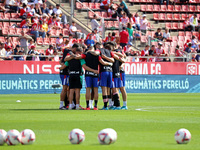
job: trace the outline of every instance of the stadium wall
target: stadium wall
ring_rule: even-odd
[[[155,63],[132,63],[128,62],[130,63],[126,63],[124,67],[126,72],[126,89],[128,93],[200,93],[200,63],[181,63],[183,62],[175,63],[169,63],[165,62]],[[29,94],[50,93],[54,93],[54,89],[52,88],[52,84],[60,84],[59,69],[60,66],[58,62],[37,62],[27,61],[23,62],[19,61],[1,61],[0,64],[1,67],[0,72],[0,94]],[[85,93],[84,82],[83,87],[80,93]],[[61,92],[61,88],[57,88],[55,92],[59,93]]]

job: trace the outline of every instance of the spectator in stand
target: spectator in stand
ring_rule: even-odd
[[[60,52],[61,50],[61,48],[64,42],[63,39],[63,35],[64,34],[60,33],[59,38],[56,39],[56,47]]]
[[[94,31],[94,35],[95,39],[94,37],[95,44],[97,42],[100,42],[100,37],[97,29],[96,28],[92,31]]]
[[[24,55],[24,52],[21,50],[19,50],[18,54],[16,54],[20,56],[15,57],[15,60],[22,61],[26,60],[25,59],[23,55]]]
[[[149,56],[149,50],[150,46],[148,45],[147,45],[144,47],[146,48],[141,51],[141,56]],[[140,58],[140,62],[147,62],[147,58]]]
[[[135,19],[136,29],[139,30],[140,30],[140,18],[137,12],[136,13],[134,17]]]
[[[24,20],[20,23],[20,28],[29,28],[30,25],[31,27],[31,24],[28,18]]]
[[[19,6],[18,3],[14,0],[10,0],[9,3],[10,9],[15,11],[15,14],[17,11],[17,14],[19,10]]]
[[[192,45],[191,41],[188,45],[188,47],[186,47],[185,52],[190,53],[192,52],[191,47],[192,49]]]
[[[58,29],[62,29],[61,25],[62,23],[61,24],[61,19],[62,18],[58,17],[57,16],[56,21],[58,25],[57,24]]]
[[[38,23],[39,21],[39,17],[41,16],[35,13],[35,16],[34,14],[32,22],[34,25],[34,23]]]
[[[81,39],[82,36],[85,40],[86,36],[83,32],[82,34],[80,30],[78,30],[77,31],[76,24],[73,20],[72,24],[69,29],[70,34],[71,34],[76,37],[76,38]]]
[[[58,53],[55,49],[53,53],[53,57],[52,61],[60,62],[58,61],[60,60],[58,54]]]
[[[184,57],[186,53],[187,52],[182,51],[179,49],[179,45],[177,45],[175,49],[175,56],[178,57]],[[185,60],[182,58],[175,58],[174,61],[178,62],[182,62]]]
[[[54,12],[53,10],[53,6],[51,5],[49,5],[49,13],[52,17]]]
[[[100,24],[98,23],[96,14],[94,14],[92,21],[91,19],[91,24],[92,30],[96,29],[99,30]]]
[[[170,29],[166,28],[164,33],[163,34],[163,40],[167,42],[172,42],[172,40],[170,36],[169,30]]]
[[[39,8],[39,4],[35,4],[35,13],[39,15],[42,15],[42,12],[40,6]]]
[[[43,4],[43,0],[34,0],[34,4],[37,4],[42,5]]]
[[[50,47],[46,50],[46,54],[45,55],[50,57],[46,57],[47,62],[48,61],[51,61],[51,56],[52,56],[54,51],[54,47],[51,45],[48,46]]]
[[[124,0],[119,0],[120,4],[121,7],[126,14],[128,17],[130,13],[126,4]]]
[[[30,13],[33,17],[35,15],[35,11],[34,4],[31,4],[30,7],[27,8],[27,12]]]
[[[192,27],[192,31],[195,31],[195,27],[198,27],[198,21],[197,14],[194,14],[190,19],[190,24]]]
[[[5,61],[6,60],[12,60],[13,58],[11,55],[13,54],[12,47],[11,46],[7,46],[6,53]]]
[[[189,18],[188,16],[184,22],[184,30],[187,31],[191,31],[192,30],[192,26],[190,24]]]
[[[30,51],[31,47],[31,46],[35,46],[34,41],[35,40],[31,39],[28,45],[28,48]]]
[[[188,46],[188,44],[191,43],[191,40],[187,39],[186,43],[184,45],[184,51]]]
[[[40,35],[41,37],[42,35],[43,41],[46,35],[45,31],[42,29],[42,22],[40,19],[37,25],[37,23],[34,23],[32,27],[31,34],[34,34],[35,38],[35,41],[37,41],[37,39]]]
[[[95,43],[93,39],[92,38],[92,34],[90,34],[89,37],[90,38],[86,40],[85,44],[86,44],[89,49],[90,46],[94,46]]]
[[[49,32],[48,26],[45,20],[43,20],[42,28],[47,34],[48,36],[48,30]]]
[[[69,47],[72,47],[74,43],[73,42],[74,38],[73,40],[73,35],[71,34],[69,34],[69,40],[68,38],[69,44],[68,42]]]
[[[67,27],[67,19],[66,15],[62,14],[62,12],[60,8],[60,4],[56,4],[56,8],[53,9],[53,14],[56,15],[56,16],[61,18],[63,23],[63,27]]]
[[[105,38],[104,42],[110,42],[112,37],[111,32],[109,32],[107,37]]]
[[[49,9],[46,4],[47,3],[43,3],[43,7],[41,7],[41,10],[42,14],[45,14],[49,16],[50,18],[51,15],[49,11]]]
[[[120,21],[122,25],[122,27],[126,27],[128,22],[129,22],[129,19],[126,15],[126,13],[123,13],[123,17],[120,18]]]
[[[166,1],[166,5],[168,6],[169,4],[169,0],[159,0],[157,1],[161,4],[159,5],[163,5],[163,2]]]
[[[191,58],[190,62],[197,62],[196,58],[196,54],[192,54],[192,58]]]
[[[20,45],[16,45],[15,49],[14,50],[14,55],[19,55],[18,54],[18,53],[21,49]],[[14,59],[15,61],[16,56],[14,56],[13,60]]]
[[[194,35],[193,34],[192,39],[191,44],[192,42],[192,48],[196,49],[197,48],[199,44],[198,41]]]
[[[163,39],[162,33],[161,32],[161,28],[158,28],[156,33],[155,31],[154,39],[155,38],[162,41]]]
[[[6,42],[5,43],[5,49],[7,50],[8,47],[11,47],[11,49],[15,48],[13,46],[13,42],[12,44],[11,38],[7,37],[5,37]]]
[[[112,41],[117,43],[117,39],[116,34],[115,32],[112,32],[111,42]]]
[[[120,40],[120,45],[122,48],[123,49],[127,44],[129,40],[129,33],[127,32],[125,27],[124,26],[122,31],[121,31],[119,36]]]
[[[132,48],[132,44],[133,43],[129,42],[128,43],[124,48],[125,49],[123,49],[125,54],[127,55],[125,56],[133,56],[132,51],[133,51]]]
[[[140,28],[141,32],[145,33],[146,35],[146,31],[148,27],[148,22],[146,18],[146,16],[144,13],[143,16],[141,17],[143,17],[140,21]]]
[[[134,15],[130,14],[129,17],[129,21],[134,29],[136,28],[135,19],[136,18],[132,16]]]
[[[130,21],[127,25],[127,30],[129,34],[129,42],[132,42],[133,40],[133,31],[134,31],[132,26],[131,25]]]
[[[24,51],[27,56],[27,54],[29,49],[28,48],[28,42],[29,40],[33,40],[32,37],[28,36],[30,35],[25,34],[25,33],[22,29],[21,33],[21,37],[20,35],[17,40],[20,42],[21,47]]]
[[[197,50],[196,48],[196,53],[198,53],[196,57],[197,62],[200,62],[200,45],[199,43]]]
[[[155,49],[155,45],[152,45],[149,51],[149,56],[155,56],[157,54],[154,54]],[[155,57],[151,57],[153,58],[149,58],[149,62],[155,62]]]
[[[20,10],[20,16],[19,17],[23,19],[27,18],[26,17],[26,13],[27,9],[26,10],[27,6],[26,4],[23,4],[21,9]]]
[[[108,10],[112,3],[112,0],[103,0],[100,5],[100,8],[103,9]]]
[[[4,45],[0,40],[0,60],[4,60],[4,59],[6,55],[6,51],[4,47]]]
[[[112,4],[108,10],[108,17],[115,18],[117,17],[116,11],[113,7]]]
[[[163,58],[158,58],[161,57],[167,57],[167,55],[162,47],[162,43],[160,41],[158,44],[158,47],[156,48],[154,53],[156,54],[156,62],[160,62],[163,61]]]

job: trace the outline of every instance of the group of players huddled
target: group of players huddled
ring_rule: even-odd
[[[59,109],[63,109],[63,110],[67,109],[71,110],[72,109],[78,109],[76,110],[83,109],[89,110],[91,109],[98,110],[97,104],[98,102],[98,87],[101,86],[102,92],[102,96],[104,104],[102,110],[106,110],[110,109],[114,110],[118,110],[122,109],[126,110],[128,109],[127,104],[127,95],[125,89],[125,73],[123,67],[123,63],[125,63],[126,55],[122,51],[117,48],[117,44],[114,42],[109,42],[102,44],[97,42],[94,46],[90,46],[85,52],[79,44],[74,43],[70,51],[69,49],[63,49],[63,56],[59,63],[61,64],[60,71],[60,77],[62,81],[63,88],[60,97],[60,105]],[[86,108],[80,107],[80,91],[82,87],[83,77],[83,67],[85,70],[85,75],[86,97]],[[123,100],[123,105],[121,108],[120,103],[119,94],[119,90],[121,91]],[[93,99],[94,101],[94,107],[93,104]]]

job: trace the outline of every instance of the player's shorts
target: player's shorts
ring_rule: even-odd
[[[69,76],[67,75],[60,75],[60,80],[61,78],[62,85],[66,85],[69,86]]]
[[[112,88],[112,72],[102,72],[100,73],[99,82],[99,86],[103,86],[107,87]]]
[[[120,78],[113,78],[112,81],[112,88],[118,88],[122,87],[122,82]]]
[[[77,75],[70,75],[69,78],[69,89],[82,88],[82,80],[83,76]]]
[[[120,75],[122,87],[125,87],[125,73],[120,73]]]
[[[98,87],[98,77],[87,76],[85,77],[85,81],[86,85],[85,83],[86,88],[89,87],[90,88],[94,87]]]

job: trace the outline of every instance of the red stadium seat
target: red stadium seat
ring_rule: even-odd
[[[57,32],[57,30],[56,29],[52,29],[51,28],[50,33],[52,36],[56,36]]]
[[[63,29],[63,35],[65,36],[69,36],[69,30],[67,29]]]
[[[147,0],[140,0],[141,3],[147,3]]]
[[[174,6],[172,5],[168,5],[167,10],[169,12],[173,12],[174,10]]]
[[[43,39],[39,37],[38,39],[37,37],[37,43],[38,45],[42,45],[43,43]]]
[[[151,12],[153,12],[153,5],[147,5],[146,10],[146,11]]]
[[[108,28],[108,21],[104,21],[105,28]]]
[[[9,22],[3,22],[3,26],[5,29],[5,27],[9,28],[10,26]]]
[[[95,3],[95,7],[94,5],[95,9],[100,9],[100,3]]]
[[[192,34],[197,37],[199,36],[199,33],[197,32],[193,32]]]
[[[16,33],[16,32],[15,28],[9,28],[9,34],[11,35],[15,35]]]
[[[114,25],[113,21],[108,21],[108,28],[114,27],[112,26]]]
[[[30,31],[30,29],[24,28],[23,27],[23,30],[27,35]]]
[[[89,11],[88,16],[89,18],[93,18],[94,14],[93,12]]]
[[[0,19],[4,19],[4,15],[1,11],[0,14]]]
[[[145,36],[141,36],[140,40],[142,44],[143,43],[146,43],[147,41],[147,37]]]
[[[4,19],[9,20],[11,17],[10,13],[6,13],[5,15],[4,13]]]
[[[16,33],[17,35],[21,35],[22,28],[16,28]]]
[[[119,28],[119,22],[118,21],[114,21],[114,26],[115,28]]]
[[[182,10],[180,11],[185,12],[189,12],[189,9],[187,5],[182,5]]]
[[[83,4],[82,9],[87,9],[89,6],[90,5],[86,2],[81,3]]]
[[[192,33],[188,31],[186,31],[185,34],[187,36],[192,36]]]
[[[173,14],[169,13],[171,14],[167,14],[167,18],[165,19],[170,20],[172,21],[173,19]]]
[[[200,5],[198,5],[197,8],[197,12],[200,12]]]
[[[182,14],[181,17],[182,15],[181,20],[184,20],[185,21],[188,16],[187,14]]]
[[[194,14],[189,14],[189,18],[191,18],[193,15]],[[198,15],[197,13],[197,17],[198,19]]]
[[[107,18],[108,17],[107,12],[102,12],[102,17]]]
[[[20,20],[19,15],[18,13],[11,13],[11,19],[18,20]]]
[[[90,9],[94,9],[95,4],[93,3],[89,3],[89,7]]]
[[[101,18],[102,16],[102,15],[100,11],[96,11],[98,12],[94,12],[99,16],[96,17]]]
[[[162,12],[166,12],[167,10],[167,9],[166,5],[161,5],[160,11]]]
[[[148,6],[144,5],[141,5],[141,11],[146,11],[146,7]]]
[[[9,27],[4,27],[2,30],[3,35],[8,35],[8,31]]]
[[[165,13],[160,13],[160,17],[159,20],[166,20],[166,16]]]
[[[160,5],[154,5],[154,10],[155,12],[159,12],[160,10]]]
[[[165,24],[166,28],[171,29],[172,29],[171,23],[167,23]]]
[[[178,35],[181,36],[185,36],[185,32],[181,31],[180,30]]]
[[[178,30],[179,26],[178,23],[172,23],[172,27],[173,29]]]
[[[184,42],[185,40],[185,36],[178,36],[178,41],[180,42]]]
[[[159,20],[159,14],[158,13],[154,13],[153,16],[154,21],[155,20]]]
[[[196,11],[196,6],[194,5],[190,5],[189,7],[189,11],[192,12],[196,12],[197,10]]]
[[[3,28],[3,24],[4,23],[0,22],[0,28]]]
[[[44,44],[46,45],[50,45],[51,43],[50,39],[48,38],[44,38]]]
[[[5,43],[5,39],[2,35],[0,38],[0,41],[3,43]]]
[[[174,14],[174,20],[182,20],[180,18],[180,14]]]
[[[13,44],[18,45],[19,43],[18,39],[17,41],[18,37],[12,37],[12,40]]]
[[[176,12],[180,12],[181,10],[181,5],[175,5],[174,10]]]
[[[78,9],[82,9],[82,4],[78,2],[76,2],[76,8]]]
[[[177,42],[178,41],[178,37],[176,36],[172,36],[172,40],[173,42]]]
[[[184,24],[183,23],[179,23],[179,29],[182,30],[184,29]]]
[[[52,45],[56,45],[56,38],[51,38],[51,43]]]
[[[56,31],[56,35],[59,36],[61,34],[63,34],[63,30],[61,29],[60,29]]]

